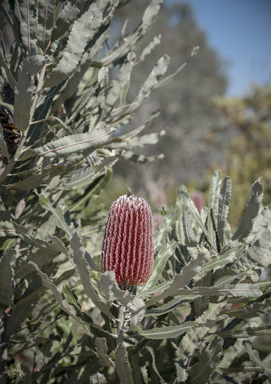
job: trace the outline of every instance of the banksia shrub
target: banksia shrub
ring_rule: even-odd
[[[146,201],[142,198],[137,198],[122,196],[114,202],[111,207],[108,215],[104,237],[103,244],[101,263],[102,272],[110,271],[114,271],[116,279],[121,289],[129,289],[131,286],[143,284],[148,280],[152,272],[154,251],[153,234],[152,215],[150,207]]]

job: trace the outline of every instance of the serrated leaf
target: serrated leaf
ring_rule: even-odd
[[[197,325],[198,324],[194,321],[188,321],[183,324],[179,326],[170,326],[155,328],[139,332],[136,334],[132,336],[134,337],[140,337],[150,339],[164,339],[173,338],[181,335]]]
[[[203,326],[190,330],[183,338],[175,354],[177,361],[184,361],[189,353],[190,353],[198,346],[202,339],[210,329],[208,326]],[[207,310],[202,314],[198,320],[199,323],[217,318],[226,301],[210,303]]]
[[[166,238],[168,234],[172,229],[177,217],[177,216],[176,212],[171,215],[167,213],[164,216],[164,220],[159,229],[155,231],[154,236],[154,253],[156,253],[163,243]]]
[[[220,360],[222,355],[222,351],[223,341],[221,338],[215,337],[207,348],[203,352],[200,358],[198,363],[193,366],[189,371],[189,374],[191,378],[190,381],[192,383],[199,384],[203,384],[208,382],[216,367]]]
[[[65,4],[60,13],[56,21],[55,27],[54,28],[52,32],[51,40],[52,42],[64,35],[64,34],[80,13],[86,0],[77,0],[73,1],[69,0]]]
[[[217,222],[219,209],[218,207],[219,201],[220,188],[222,180],[221,172],[218,170],[216,170],[212,178],[209,193],[208,209],[209,207],[208,216],[208,231],[210,235],[211,240],[215,245],[216,239],[215,228],[214,230],[212,220],[211,213],[213,216],[214,221],[217,226]]]
[[[89,378],[92,380],[92,384],[105,384],[107,383],[106,379],[104,375],[98,372],[96,373]]]
[[[103,19],[103,14],[110,1],[108,0],[101,0],[98,2],[93,2],[87,11],[82,14],[74,23],[66,46],[63,52],[62,58],[49,76],[44,85],[44,89],[49,86],[52,87],[57,85],[66,79],[76,68],[81,58],[85,48],[88,43],[95,35],[102,23]]]
[[[36,20],[35,11],[36,13],[35,4],[35,0],[23,0],[20,5],[21,17],[20,27],[22,42],[27,53],[29,57],[35,55],[37,47],[36,44],[36,37],[35,28]]]
[[[143,319],[145,315],[146,309],[144,301],[140,298],[140,297],[136,296],[128,303],[127,308],[131,311],[130,326],[127,332],[129,332],[133,330]]]
[[[251,192],[251,197],[249,201],[248,202],[246,212],[241,222],[239,227],[231,239],[236,243],[239,241],[241,241],[248,236],[258,215],[259,209],[261,206],[262,201],[263,197],[263,187],[260,182],[259,178],[253,185]]]
[[[56,220],[56,224],[59,228],[63,229],[66,234],[70,237],[72,236],[72,229],[69,224],[66,221],[62,211],[61,211],[60,207],[54,209],[49,199],[43,195],[39,194],[41,195],[38,195],[41,206],[45,209],[50,211],[54,216]]]
[[[91,184],[84,192],[84,195],[79,197],[78,199],[74,199],[74,204],[71,206],[70,211],[72,212],[77,211],[81,209],[87,205],[90,201],[98,197],[101,192],[107,185],[111,179],[113,172],[112,168],[110,166],[106,166],[108,167],[105,167],[105,171],[98,175]]]
[[[257,366],[261,367],[262,370],[265,375],[271,379],[271,372],[267,371],[264,366],[259,356],[259,352],[257,350],[253,349],[251,343],[248,341],[244,341],[243,346],[244,350],[249,354],[251,361],[255,362],[257,365]]]
[[[266,228],[262,228],[258,233],[251,247],[249,247],[247,254],[247,258],[255,264],[260,265],[258,266],[268,267],[271,263],[271,252],[270,248],[271,236],[271,232],[270,230]]]
[[[155,358],[155,353],[153,349],[149,346],[146,347],[146,348],[149,352],[151,354],[152,360],[152,366],[160,381],[160,383],[165,384],[166,384],[166,383],[161,376],[157,368]]]
[[[62,178],[60,187],[64,190],[74,190],[85,186],[89,184],[93,181],[93,178],[95,173],[95,169],[92,168],[94,167],[90,167],[85,170],[84,170],[79,174],[77,174],[73,175],[71,179],[66,178]]]
[[[10,215],[8,211],[7,211],[5,206],[0,196],[0,213],[1,221],[7,221],[5,220],[9,221],[10,217]]]
[[[165,73],[169,65],[170,61],[170,60],[169,56],[165,55],[164,56],[160,58],[147,79],[140,90],[139,94],[138,95],[128,110],[130,112],[134,112],[137,107],[141,104],[143,100],[147,98],[150,94],[152,89],[157,85],[159,80]]]
[[[101,273],[101,275],[100,279],[97,284],[97,285],[100,291],[104,294],[105,298],[109,301],[113,301],[115,298],[115,297],[112,290],[113,285],[116,284],[115,276],[115,272],[113,271],[107,271],[103,273]]]
[[[148,281],[144,284],[142,288],[138,286],[138,294],[142,295],[149,294],[149,290],[154,287],[157,282],[159,279],[163,271],[168,259],[173,253],[176,248],[177,244],[175,240],[171,240],[170,242],[165,244],[157,254],[154,260],[152,273]]]
[[[75,320],[82,325],[90,326],[96,328],[101,331],[110,335],[111,336],[116,338],[116,335],[114,335],[110,333],[105,330],[100,326],[92,323],[90,322],[86,322],[82,320],[77,317],[63,304],[61,296],[55,285],[49,281],[48,277],[46,274],[39,270],[36,264],[32,262],[29,262],[30,266],[31,264],[35,269],[37,273],[41,278],[44,286],[49,289],[51,290],[60,306],[63,310],[65,312]]]
[[[2,124],[0,124],[0,149],[4,155],[8,160],[9,162],[10,160],[10,155],[7,148],[4,136],[3,127],[2,129]]]
[[[12,89],[15,90],[16,84],[16,82],[5,60],[1,50],[0,51],[0,63],[1,65],[5,70],[6,75],[10,85],[11,85]]]
[[[97,352],[97,356],[101,365],[106,367],[110,367],[113,366],[112,362],[111,362],[109,357],[107,354],[107,343],[105,338],[100,338],[96,337],[95,340],[95,344]]]
[[[69,258],[69,254],[64,244],[60,239],[55,236],[49,235],[49,236],[52,241],[54,245],[57,250],[65,255]]]
[[[146,302],[147,307],[158,301],[168,297],[169,296],[173,296],[180,288],[184,287],[189,284],[193,277],[200,271],[200,267],[204,260],[207,254],[203,253],[199,253],[197,259],[193,260],[191,260],[189,264],[183,268],[179,275],[178,273],[172,281],[171,285],[167,288],[159,295],[153,298]]]
[[[126,83],[130,78],[131,72],[133,68],[136,55],[132,52],[131,52],[127,55],[127,59],[121,67],[115,80],[113,81],[112,86],[105,100],[105,104],[108,108],[112,108],[121,95],[122,90]]]
[[[74,262],[76,265],[81,278],[82,283],[86,293],[88,296],[99,309],[109,317],[114,320],[114,317],[110,311],[106,303],[105,303],[99,299],[98,295],[95,290],[92,282],[91,281],[88,268],[88,264],[85,258],[85,251],[79,236],[75,230],[71,239],[71,247],[73,251],[74,258]],[[95,267],[94,263],[93,264]]]
[[[19,301],[13,310],[9,318],[9,320],[7,328],[7,336],[10,336],[25,320],[32,312],[34,309],[36,305],[39,300],[41,294],[44,292],[45,288],[43,287],[39,287],[36,291],[29,295]]]
[[[85,149],[95,147],[105,143],[109,139],[109,135],[116,129],[113,128],[108,128],[104,129],[101,129],[87,133],[69,135],[64,137],[64,138],[53,141],[46,144],[45,145],[29,151],[32,156],[36,154],[40,156],[48,157],[53,158],[55,157],[69,155],[76,152],[81,152]]]
[[[40,47],[43,52],[45,52],[51,39],[51,35],[52,31],[54,14],[55,6],[55,0],[44,0],[38,2],[38,12],[37,35],[37,39]]]
[[[245,250],[247,245],[243,244],[236,247],[232,249],[227,250],[224,254],[216,256],[215,258],[203,264],[201,268],[201,272],[205,272],[210,270],[214,270],[215,271],[217,269],[222,268],[226,265],[233,262],[239,258]]]
[[[229,210],[230,202],[231,198],[232,182],[230,177],[225,177],[223,183],[222,189],[220,194],[219,197],[219,206],[217,220],[217,229],[218,235],[222,245],[225,245],[226,241],[225,234],[226,223]]]
[[[216,333],[220,336],[224,338],[245,338],[259,336],[267,335],[271,335],[271,326],[269,325],[264,325],[266,326],[258,327],[248,327],[244,329],[238,329],[234,330],[234,329],[227,331],[223,331]]]
[[[203,231],[214,251],[215,250],[216,252],[216,247],[209,237],[209,235],[202,220],[196,207],[188,193],[183,190],[182,190],[180,194],[180,198],[182,198],[187,206],[189,207],[191,214],[196,223],[198,224]]]
[[[22,133],[28,128],[30,120],[30,111],[32,95],[32,86],[31,75],[37,74],[41,70],[45,63],[44,56],[38,55],[25,59],[19,67],[18,76],[15,92],[14,117],[16,126]]]
[[[188,206],[184,209],[183,214],[183,228],[185,236],[185,242],[186,246],[191,247],[195,247],[198,243],[195,232],[194,233],[193,229],[192,216],[190,208]]]
[[[1,259],[0,260],[0,306],[6,308],[8,307],[12,297],[14,293],[13,290],[12,285],[12,281],[14,277],[13,267],[12,266],[14,263],[16,256],[16,251],[11,249],[7,249],[3,254]]]
[[[122,343],[117,345],[115,352],[115,367],[120,380],[120,384],[133,384],[133,382],[131,372],[131,368],[129,362],[127,353],[125,348]]]
[[[239,297],[237,296],[246,297],[258,297],[262,295],[262,293],[256,284],[237,284],[235,285],[227,285],[220,287],[197,287],[190,289],[180,289],[177,291],[175,291],[175,295],[189,295],[187,294],[196,295],[210,296],[225,295],[230,295],[234,297]]]
[[[43,183],[47,183],[54,177],[60,174],[64,169],[62,165],[51,165],[51,166],[41,169],[41,173],[35,173],[25,179],[18,182],[14,184],[9,185],[8,187],[11,188],[15,188],[21,190],[28,190],[33,189],[38,187]]]

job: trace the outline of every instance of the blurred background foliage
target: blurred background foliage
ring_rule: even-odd
[[[270,164],[270,87],[253,86],[243,98],[228,98],[224,97],[227,87],[227,63],[221,59],[216,51],[210,47],[205,32],[200,29],[195,19],[191,5],[187,3],[165,1],[162,5],[158,18],[147,38],[149,42],[153,41],[153,50],[143,63],[139,62],[133,73],[130,90],[128,94],[128,101],[133,99],[144,79],[163,52],[171,57],[170,71],[174,73],[181,64],[186,62],[195,46],[200,46],[198,54],[193,58],[180,74],[169,84],[157,89],[141,107],[141,113],[133,119],[133,127],[142,124],[150,112],[161,111],[159,118],[149,123],[148,132],[165,130],[166,133],[154,147],[147,147],[142,152],[149,156],[157,152],[164,153],[164,158],[156,162],[144,164],[128,163],[121,159],[115,166],[115,175],[111,183],[111,190],[107,192],[108,196],[103,195],[100,200],[108,210],[111,204],[119,195],[127,193],[127,189],[146,198],[154,210],[164,204],[172,207],[176,199],[178,186],[183,183],[187,185],[190,192],[200,191],[207,197],[208,186],[214,169],[218,168],[222,169],[223,174],[231,176],[234,186],[239,190],[233,203],[230,218],[234,227],[239,222],[244,212],[251,184],[260,176],[265,187],[265,203],[270,202]],[[135,2],[131,1],[116,12],[113,23],[116,39],[119,35],[121,27],[128,19],[127,30],[133,30],[143,13],[147,1],[139,0]],[[98,198],[94,204],[100,203]]]

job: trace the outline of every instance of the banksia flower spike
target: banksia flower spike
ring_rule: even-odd
[[[124,290],[129,289],[131,286],[143,284],[148,280],[152,272],[154,252],[153,230],[151,209],[147,202],[142,198],[137,198],[122,196],[112,204],[108,215],[104,237],[101,261],[101,266],[102,272],[111,271],[115,271],[115,276],[120,288]]]

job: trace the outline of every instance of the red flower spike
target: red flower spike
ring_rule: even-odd
[[[115,276],[120,288],[124,290],[129,289],[131,286],[143,284],[148,280],[152,272],[154,253],[153,226],[151,209],[147,202],[142,198],[137,198],[121,196],[117,201],[113,202],[108,215],[104,237],[101,259],[101,266],[102,272],[111,271],[115,271]]]

